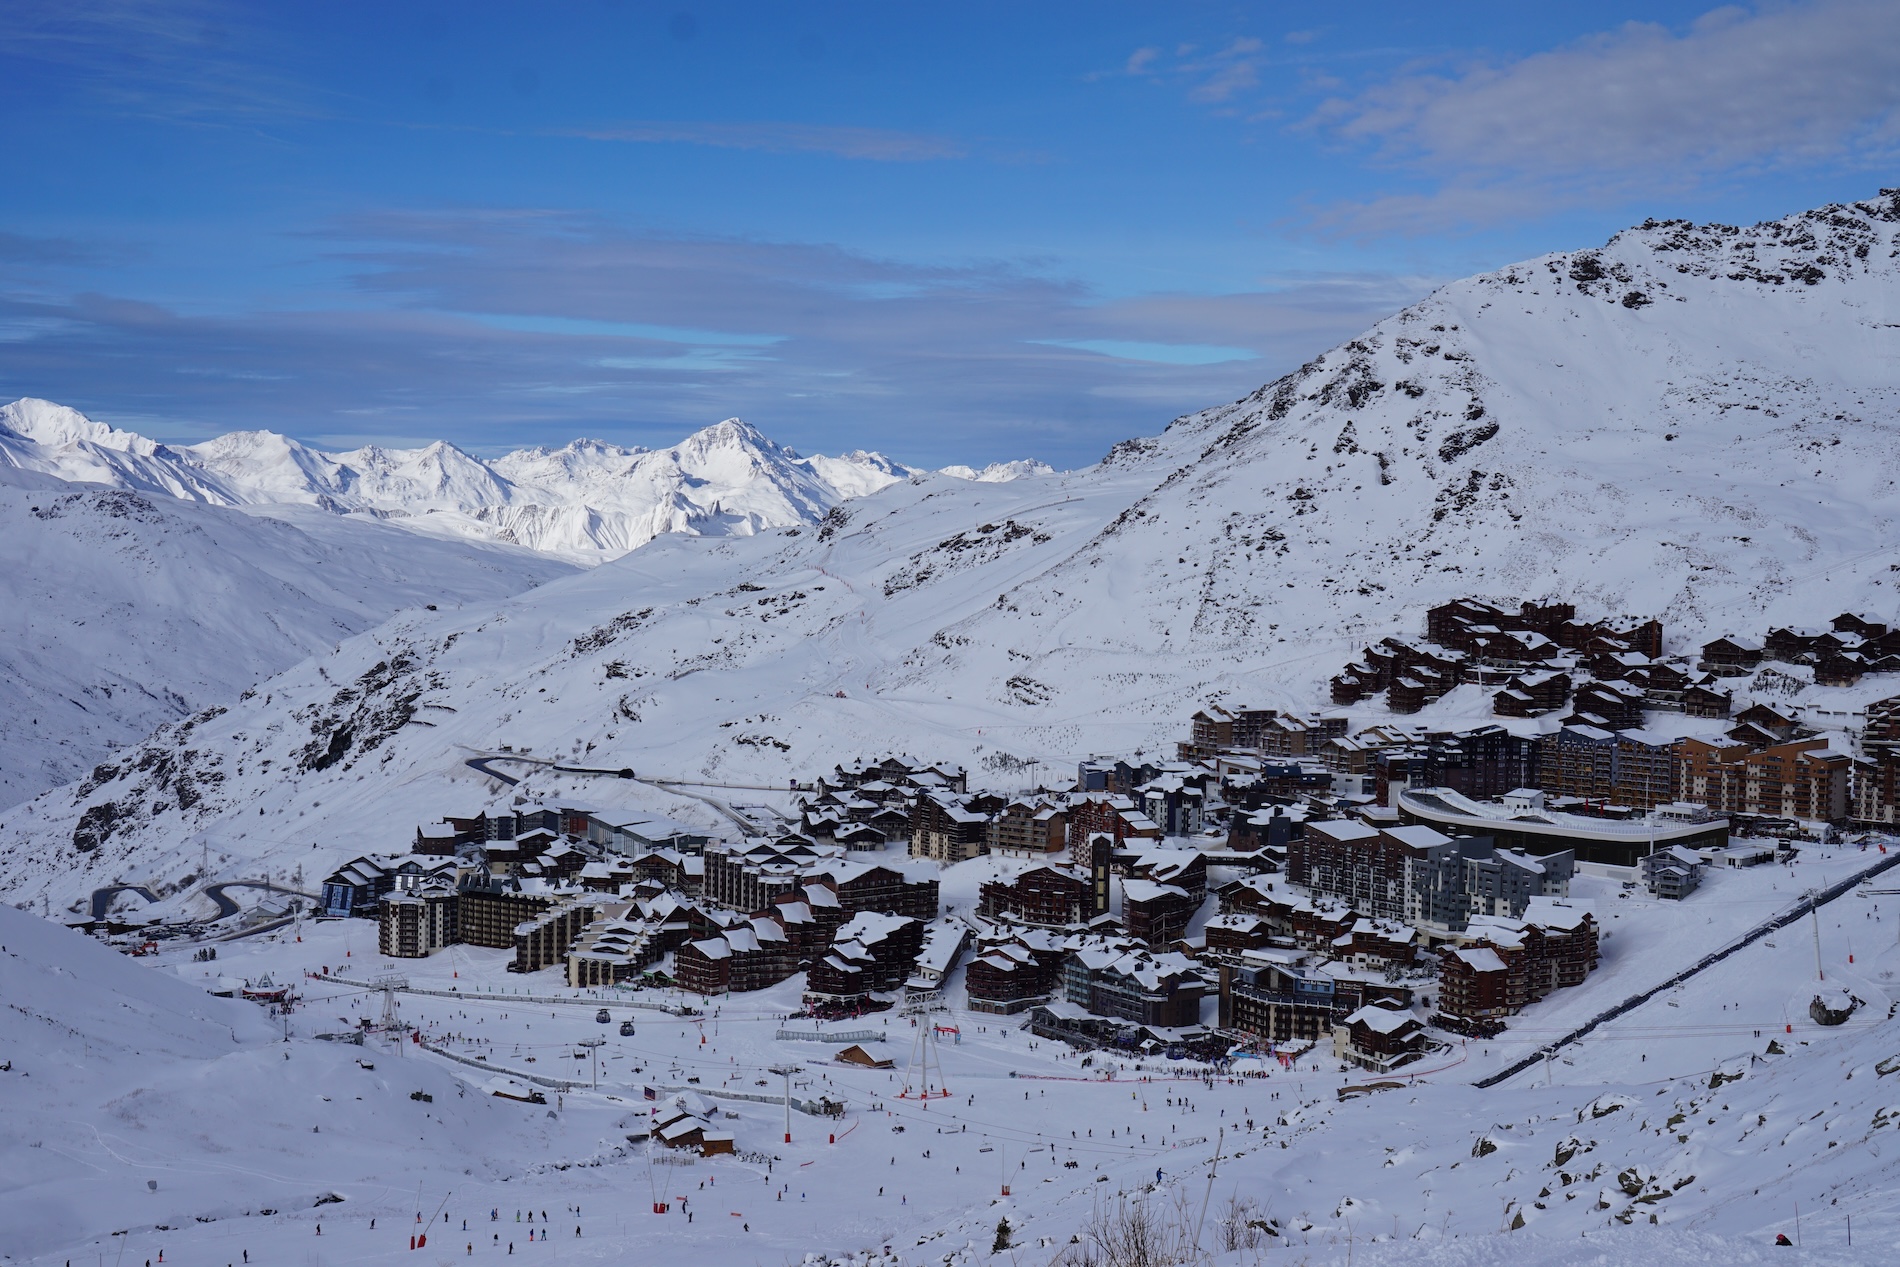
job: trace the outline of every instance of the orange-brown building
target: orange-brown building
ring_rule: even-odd
[[[1712,742],[1687,737],[1676,744],[1676,788],[1678,799],[1704,804],[1719,812],[1831,822],[1845,819],[1849,812],[1849,792],[1852,757],[1829,747],[1825,738],[1804,739],[1753,749],[1741,742]]]

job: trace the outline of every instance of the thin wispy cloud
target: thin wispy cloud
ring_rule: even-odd
[[[358,216],[331,231],[332,259],[351,268],[371,305],[344,310],[206,315],[92,294],[54,300],[0,297],[0,384],[31,384],[38,394],[176,420],[166,433],[194,439],[209,430],[262,426],[306,436],[361,429],[363,417],[400,417],[405,434],[437,429],[474,448],[561,441],[586,433],[652,444],[737,412],[801,448],[881,447],[906,460],[934,463],[1031,455],[1070,465],[1094,460],[1110,440],[1155,430],[1175,413],[1241,395],[1424,291],[1428,281],[1350,276],[1285,277],[1224,295],[1166,294],[1104,299],[1076,280],[1005,260],[918,266],[823,244],[671,236],[628,231],[593,216],[545,213]]]
[[[271,50],[252,13],[223,0],[14,0],[0,7],[0,57],[33,61],[58,69],[74,93],[93,107],[114,113],[186,123],[224,125],[288,117],[315,117],[324,113],[306,88],[272,68]]]
[[[1132,76],[1149,73],[1161,55],[1161,49],[1154,46],[1146,46],[1137,49],[1130,54],[1123,68],[1123,73]]]
[[[1265,62],[1264,43],[1256,37],[1237,37],[1230,40],[1220,49],[1206,56],[1186,61],[1179,66],[1179,72],[1193,81],[1188,96],[1194,101],[1210,104],[1225,104],[1259,87],[1261,70]]]
[[[1265,38],[1251,35],[1230,35],[1208,45],[1187,41],[1168,48],[1155,44],[1135,48],[1118,71],[1091,74],[1093,80],[1126,76],[1174,86],[1190,103],[1211,108],[1216,115],[1252,117],[1259,109],[1271,69],[1297,66],[1310,59],[1306,53],[1290,55]],[[1309,45],[1319,37],[1318,31],[1297,31],[1278,37],[1279,42],[1293,47]]]
[[[69,265],[90,263],[106,258],[107,253],[98,246],[69,239],[18,234],[0,231],[0,262],[15,264]]]
[[[1614,202],[1637,190],[1683,189],[1732,174],[1848,159],[1874,165],[1892,160],[1900,143],[1900,6],[1886,0],[1823,0],[1753,10],[1717,8],[1680,33],[1649,23],[1632,23],[1569,45],[1512,61],[1468,64],[1445,73],[1409,73],[1360,93],[1327,101],[1310,125],[1344,142],[1360,145],[1385,166],[1424,177],[1430,187],[1330,208],[1321,219],[1354,232],[1421,231],[1487,223],[1577,202]]]
[[[632,121],[599,126],[564,129],[551,133],[599,141],[645,144],[684,144],[773,153],[815,153],[850,159],[889,162],[922,162],[965,158],[969,149],[959,140],[944,136],[856,126],[834,126],[786,122]]]

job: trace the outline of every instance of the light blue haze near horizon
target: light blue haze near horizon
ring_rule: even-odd
[[[42,396],[173,443],[264,427],[328,448],[447,440],[481,454],[584,437],[657,447],[730,415],[805,453],[870,448],[921,466],[1030,457],[1073,467],[1182,413],[1241,396],[1449,279],[1554,250],[1585,248],[1646,217],[1751,222],[1900,185],[1900,4],[1859,0],[1724,6],[1678,3],[1368,5],[1280,4],[646,4],[636,0],[290,5],[18,0],[0,10],[0,134],[10,178],[0,190],[0,397]]]

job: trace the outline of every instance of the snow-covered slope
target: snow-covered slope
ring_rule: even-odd
[[[228,701],[252,683],[377,624],[401,608],[491,601],[569,572],[568,566],[507,547],[418,539],[370,520],[340,519],[304,508],[284,508],[273,517],[162,496],[70,483],[29,471],[0,467],[0,716],[0,803],[8,804],[83,775],[110,750],[207,705]]]
[[[355,1020],[333,1015],[358,1003],[321,1000],[326,1017],[298,1017],[299,1042],[287,1044],[278,1025],[256,1004],[211,996],[195,968],[184,982],[33,915],[0,906],[0,1212],[0,1254],[17,1262],[94,1235],[160,1236],[139,1260],[195,1233],[235,1261],[278,1242],[284,1219],[299,1219],[299,1241],[316,1222],[367,1224],[361,1208],[399,1192],[407,1195],[373,1210],[402,1233],[390,1207],[411,1204],[424,1175],[438,1201],[444,1188],[500,1179],[522,1156],[553,1147],[583,1157],[627,1112],[608,1108],[544,1128],[525,1110],[473,1092],[444,1066],[344,1043],[308,1041],[312,1029],[348,1030]]]
[[[1609,1267],[1768,1262],[1888,1263],[1900,1228],[1886,1154],[1900,1125],[1900,1027],[1886,1017],[1898,951],[1868,953],[1867,901],[1850,894],[1827,912],[1827,963],[1868,1004],[1837,1029],[1804,1015],[1815,988],[1805,931],[1777,948],[1764,942],[1500,1087],[1472,1086],[1478,1043],[1438,1049],[1376,1093],[1322,1048],[1291,1063],[1243,1056],[1230,1078],[1134,1053],[1074,1053],[998,1017],[955,1010],[939,1063],[955,1094],[930,1103],[895,1096],[891,1073],[836,1064],[822,1045],[780,1037],[801,983],[720,1000],[716,1024],[655,1014],[661,991],[575,997],[548,978],[505,976],[509,952],[466,947],[422,961],[379,960],[363,921],[313,923],[218,945],[216,963],[175,942],[137,962],[23,912],[0,908],[0,1253],[16,1261],[294,1261],[362,1261],[409,1253],[407,1238],[426,1229],[438,1259],[494,1263],[523,1253],[591,1260],[886,1267],[1077,1264],[1080,1245],[1134,1204],[1211,1253],[1158,1260],[1252,1267],[1279,1262]],[[691,1161],[626,1141],[652,1108],[641,1088],[692,1078],[739,1155]],[[468,1063],[452,1064],[395,1034],[368,1033],[364,1046],[323,1040],[380,1015],[378,992],[303,975],[342,964],[351,981],[393,972],[431,993],[397,994],[399,1018]],[[795,1084],[843,1099],[843,1121],[795,1115],[787,1142],[779,1105],[753,1101],[787,1063],[803,1066]],[[304,997],[287,1021],[198,991],[220,975],[257,980],[266,972]],[[532,1106],[483,1094],[495,1072],[579,1080]],[[850,1021],[890,1035],[874,1049],[906,1070],[914,1056],[901,1016]],[[601,1005],[638,1028],[625,1037],[593,1019]],[[1017,1248],[990,1257],[999,1218]],[[1663,918],[1686,918],[1704,903],[1700,894]],[[1860,963],[1843,963],[1860,927]],[[1776,1232],[1803,1246],[1777,1254]]]
[[[1892,620],[1900,452],[1895,448],[1899,194],[1744,229],[1664,224],[1626,231],[1602,249],[1552,256],[1453,284],[1243,401],[1178,420],[1162,436],[1123,443],[1091,470],[996,484],[922,475],[829,511],[819,523],[745,538],[668,537],[613,563],[481,610],[406,617],[283,676],[229,712],[0,819],[8,891],[72,901],[101,874],[176,875],[179,840],[209,830],[238,865],[269,866],[290,823],[340,843],[469,803],[465,750],[509,743],[667,775],[772,785],[880,747],[962,762],[998,785],[1062,778],[1078,755],[1168,748],[1207,699],[1316,705],[1335,666],[1370,637],[1418,630],[1424,606],[1458,595],[1575,598],[1584,614],[1659,614],[1682,637],[1859,609]],[[186,810],[172,793],[182,779],[196,798]]]
[[[270,431],[234,432],[197,445],[172,447],[92,421],[70,408],[25,398],[0,408],[0,465],[224,506],[313,506],[332,513],[384,518],[426,534],[515,544],[576,562],[590,563],[617,556],[667,532],[722,537],[811,522],[844,500],[865,496],[916,472],[875,452],[854,451],[839,457],[800,457],[738,419],[727,419],[664,449],[629,448],[582,439],[559,449],[533,448],[486,462],[442,441],[412,451],[368,447],[344,453],[324,453]],[[968,479],[1000,481],[1049,471],[1044,464],[1028,461],[950,470]]]

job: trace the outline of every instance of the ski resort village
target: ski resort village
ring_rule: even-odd
[[[852,447],[804,457],[717,406],[654,447],[599,442],[382,445],[448,417],[343,392],[309,444],[267,430],[139,432],[155,394],[89,416],[33,395],[0,410],[0,1267],[288,1267],[561,1264],[717,1267],[1655,1267],[1900,1261],[1900,189],[1744,225],[1663,218],[1384,302],[1331,279],[1292,317],[1219,304],[1076,400],[1236,399],[1091,446],[1067,471],[1033,456],[1025,404],[955,465],[923,443],[941,412],[883,381],[859,442],[916,443],[928,467]],[[493,342],[411,357],[400,340],[455,326],[429,270],[465,266],[491,231],[550,235],[495,274],[541,279],[584,244],[593,316],[516,322],[508,295],[480,298],[483,339],[591,340],[587,386],[537,391],[513,416],[584,404],[610,369],[736,384],[887,325],[938,285],[971,308],[1026,309],[1072,292],[1010,271],[895,271],[836,247],[793,255],[766,236],[627,241],[555,211],[516,211],[381,264],[351,295],[415,294],[347,360],[355,376],[394,362],[532,377]],[[577,144],[870,167],[1001,164],[940,139],[868,129],[645,123]],[[714,318],[614,308],[683,258],[743,255],[695,292],[777,277],[760,318],[792,329],[661,352]],[[1100,295],[998,360],[1128,353]],[[1243,384],[1203,393],[1236,321],[1315,339]],[[806,366],[760,408],[833,409],[878,376]],[[1157,38],[1115,75],[1135,92],[1200,64]],[[76,320],[39,301],[0,322],[0,359]],[[932,392],[985,376],[927,321]],[[85,254],[4,232],[0,260]],[[682,12],[664,37],[680,57],[714,38]],[[1739,10],[1695,27],[1704,39],[1768,19]],[[217,384],[280,383],[246,361]],[[832,289],[884,306],[839,318]]]
[[[1417,713],[1420,694],[1466,682],[1492,687],[1496,714],[1557,723],[1439,730],[1390,722],[1353,732],[1349,715],[1211,706],[1196,713],[1174,759],[1090,757],[1065,789],[972,790],[964,768],[900,755],[838,764],[813,780],[710,829],[636,812],[524,802],[419,826],[406,853],[360,855],[323,879],[310,916],[375,920],[381,956],[417,960],[461,944],[511,952],[507,972],[556,974],[569,987],[671,988],[702,999],[761,990],[803,976],[802,1008],[816,1018],[860,1017],[934,996],[964,959],[962,1009],[1027,1019],[1027,1030],[1083,1050],[1184,1054],[1223,1065],[1244,1052],[1290,1064],[1322,1042],[1342,1062],[1384,1074],[1453,1048],[1450,1036],[1492,1037],[1555,989],[1581,985],[1602,957],[1597,904],[1570,892],[1579,874],[1616,899],[1689,900],[1711,868],[1795,867],[1804,846],[1843,844],[1885,855],[1875,831],[1894,822],[1900,695],[1812,719],[1852,727],[1824,734],[1798,709],[1753,702],[1731,714],[1734,686],[1877,683],[1900,663],[1884,625],[1848,614],[1823,631],[1776,629],[1764,639],[1716,638],[1686,667],[1663,656],[1661,624],[1584,624],[1567,603],[1507,613],[1472,599],[1431,610],[1427,640],[1386,639],[1331,684],[1340,703],[1382,686],[1392,713]],[[1835,1025],[1863,1003],[1819,984],[1809,1014]],[[503,751],[473,762],[500,783],[547,762]],[[1674,738],[1645,724],[1651,711],[1691,730]],[[144,927],[78,920],[136,940]]]
[[[117,1234],[137,1253],[235,1253],[297,1232],[353,1257],[429,1248],[460,1258],[661,1246],[834,1239],[844,1209],[859,1261],[981,1260],[999,1242],[1060,1254],[1115,1229],[1183,1179],[1256,1174],[1337,1131],[1373,1131],[1497,1194],[1506,1231],[1549,1218],[1580,1230],[1666,1224],[1707,1161],[1688,1119],[1730,1081],[1769,1082],[1805,1048],[1844,1062],[1900,1008],[1886,965],[1900,962],[1900,911],[1880,877],[1900,856],[1891,828],[1900,663],[1880,622],[1844,614],[1822,628],[1679,640],[1654,620],[1581,621],[1567,602],[1505,608],[1461,598],[1426,612],[1419,636],[1385,638],[1330,682],[1334,707],[1300,713],[1213,703],[1194,711],[1172,753],[1084,757],[1067,785],[976,787],[964,766],[903,755],[850,759],[781,786],[655,780],[702,811],[687,822],[622,803],[646,776],[500,746],[465,758],[476,803],[404,828],[324,874],[306,870],[192,890],[100,887],[37,939],[85,935],[151,967],[185,987],[248,1003],[245,1031],[274,1035],[313,1135],[409,1120],[420,1145],[446,1148],[488,1114],[569,1157],[525,1169],[492,1159],[412,1193],[320,1191],[299,1207],[253,1178],[246,1201],[214,1200],[197,1180],[152,1180],[143,1202],[196,1204]],[[1228,1249],[1325,1248],[1384,1178],[1310,1154],[1293,1173],[1344,1185],[1336,1212],[1291,1211],[1233,1184],[1212,1217]],[[1615,1087],[1572,1120],[1530,1111],[1586,1052]],[[1415,1116],[1435,1096],[1478,1094],[1524,1119],[1473,1139],[1468,1123]],[[1491,710],[1456,726],[1404,720],[1453,690]],[[1527,1152],[1541,1121],[1557,1161],[1496,1166],[1493,1151]],[[1671,1161],[1630,1162],[1640,1138],[1673,1142]],[[1875,1095],[1899,1059],[1857,1069]],[[1613,1127],[1625,1131],[1616,1157],[1590,1158]],[[82,1164],[98,1148],[36,1142]],[[1825,679],[1824,704],[1784,703]]]

